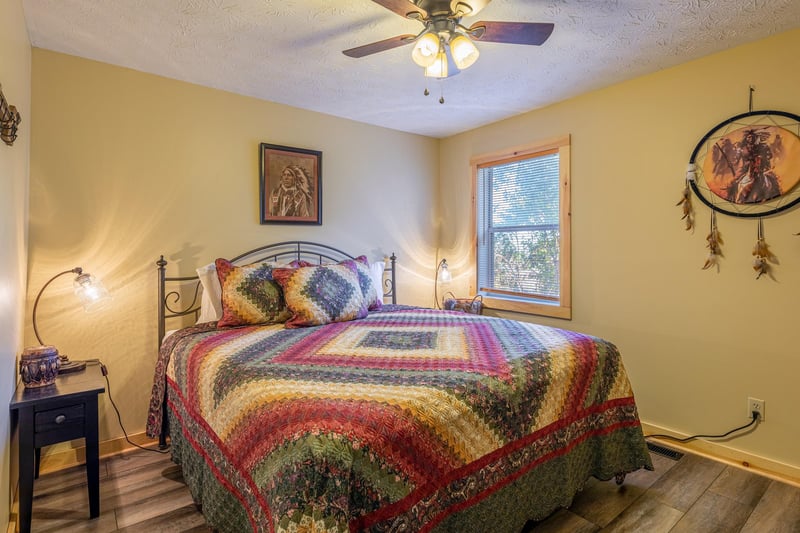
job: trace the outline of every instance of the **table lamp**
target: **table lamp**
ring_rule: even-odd
[[[32,318],[34,333],[41,346],[25,348],[25,353],[57,353],[59,358],[60,366],[57,373],[66,373],[78,371],[85,369],[86,365],[85,361],[70,361],[67,355],[58,353],[55,348],[44,344],[39,334],[36,319],[39,301],[44,291],[53,281],[61,276],[72,273],[76,275],[73,284],[75,293],[83,305],[85,310],[89,311],[97,307],[103,302],[110,298],[107,291],[100,281],[90,274],[84,272],[80,266],[58,273],[47,281],[38,293],[33,306]]]
[[[435,285],[434,289],[435,293],[435,301],[437,309],[441,309],[441,307],[438,296],[438,285],[440,280],[444,284],[450,283],[452,279],[451,273],[449,271],[447,261],[444,257],[437,266],[435,278]]]

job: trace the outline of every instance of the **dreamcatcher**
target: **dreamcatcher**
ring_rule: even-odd
[[[757,240],[753,250],[753,265],[757,279],[765,275],[770,276],[770,264],[776,264],[777,260],[765,240],[763,219],[787,210],[800,203],[800,116],[782,111],[752,111],[753,86],[750,91],[750,111],[730,118],[711,129],[698,143],[691,155],[687,169],[683,193],[677,205],[681,207],[686,230],[693,230],[695,226],[695,215],[692,203],[692,193],[711,210],[710,230],[706,246],[710,250],[702,269],[720,268],[718,260],[722,255],[722,239],[717,226],[716,213],[743,218],[758,218]]]

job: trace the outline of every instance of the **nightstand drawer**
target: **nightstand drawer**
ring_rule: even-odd
[[[79,403],[73,405],[37,412],[34,414],[34,432],[38,434],[73,426],[83,426],[85,416],[83,403]]]

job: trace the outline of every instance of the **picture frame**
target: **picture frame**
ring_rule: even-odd
[[[322,152],[314,150],[277,145],[265,143],[259,145],[260,173],[260,224],[295,224],[322,225]]]

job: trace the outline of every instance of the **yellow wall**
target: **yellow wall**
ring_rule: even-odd
[[[375,127],[34,48],[32,85],[34,106],[31,159],[29,301],[50,275],[77,265],[101,278],[113,296],[112,306],[104,312],[86,314],[71,294],[71,282],[66,276],[50,286],[39,307],[39,329],[43,339],[74,359],[100,358],[108,365],[113,395],[129,433],[143,432],[156,354],[156,260],[161,253],[170,261],[167,273],[187,275],[218,257],[229,257],[256,246],[289,239],[303,239],[331,244],[355,254],[366,253],[371,260],[396,251],[399,259],[398,283],[401,303],[427,303],[431,297],[436,235],[438,140]],[[323,151],[323,226],[259,225],[258,150],[260,141]],[[101,441],[122,436],[106,396],[101,396]],[[26,341],[33,342],[32,331],[26,331]]]
[[[3,22],[3,30],[0,34],[0,83],[8,102],[17,107],[22,116],[18,137],[12,147],[0,142],[0,406],[0,469],[0,529],[5,531],[9,518],[9,508],[11,501],[11,478],[16,486],[16,460],[12,461],[10,444],[10,417],[6,407],[14,391],[17,380],[16,355],[21,350],[25,302],[24,295],[27,256],[26,252],[29,158],[31,118],[30,109],[31,51],[20,0],[0,1],[0,18]]]
[[[455,285],[465,291],[472,272],[468,266],[471,210],[469,157],[562,134],[572,134],[572,240],[573,320],[569,322],[516,315],[520,318],[600,335],[618,343],[629,370],[643,421],[688,434],[719,432],[746,423],[746,400],[749,395],[766,400],[766,421],[751,434],[726,443],[730,447],[800,468],[800,386],[800,355],[796,342],[800,293],[800,236],[800,215],[797,210],[765,220],[766,239],[781,262],[774,270],[776,280],[756,279],[751,266],[751,249],[756,240],[756,222],[719,216],[718,223],[725,242],[721,272],[703,271],[709,210],[695,200],[699,228],[691,234],[684,231],[678,206],[687,162],[695,145],[708,130],[725,119],[748,110],[748,85],[756,86],[755,109],[777,109],[800,114],[800,71],[795,68],[800,42],[800,31],[794,31],[630,81],[444,140],[441,146],[442,248],[453,272],[462,271]]]

